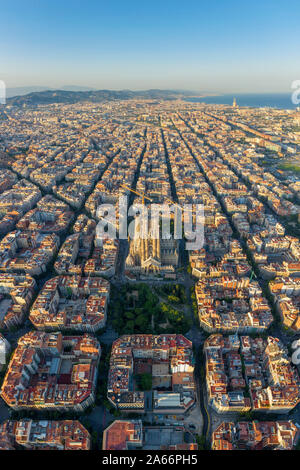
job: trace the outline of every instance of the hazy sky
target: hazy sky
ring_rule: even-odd
[[[67,85],[78,85],[114,89],[178,88],[207,91],[228,92],[290,91],[291,82],[300,78],[300,30],[299,26],[300,0],[185,0],[135,0],[35,0],[0,0],[0,79],[6,82],[7,87],[38,85],[56,87]]]

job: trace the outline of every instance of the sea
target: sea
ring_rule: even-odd
[[[200,97],[196,97],[186,98],[185,101],[192,102],[201,102],[209,104],[219,104],[232,105],[235,97],[238,106],[253,107],[266,107],[280,109],[295,109],[300,106],[292,103],[292,92],[290,93],[276,93],[254,94],[227,94],[215,96]]]

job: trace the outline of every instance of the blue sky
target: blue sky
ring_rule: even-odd
[[[300,0],[253,0],[248,2],[240,0],[205,0],[189,1],[165,0],[139,1],[65,0],[0,0],[1,25],[0,30],[0,79],[6,82],[7,87],[38,85],[56,87],[67,85],[78,85],[114,89],[178,88],[214,92],[289,92],[292,80],[300,79],[300,31],[299,24]]]

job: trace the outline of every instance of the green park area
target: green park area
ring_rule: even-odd
[[[109,309],[109,319],[112,323],[113,328],[120,334],[142,334],[185,333],[190,329],[191,325],[190,317],[185,312],[186,299],[183,286],[177,285],[165,285],[158,287],[152,287],[145,284],[135,284],[133,285],[125,285],[119,288],[115,287],[112,288]]]
[[[300,173],[300,166],[296,164],[290,163],[284,163],[280,165],[279,166],[279,167],[281,170],[292,171],[296,173]]]

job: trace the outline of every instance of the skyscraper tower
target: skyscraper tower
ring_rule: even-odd
[[[233,107],[236,108],[237,106],[236,99],[234,96],[233,103]]]

